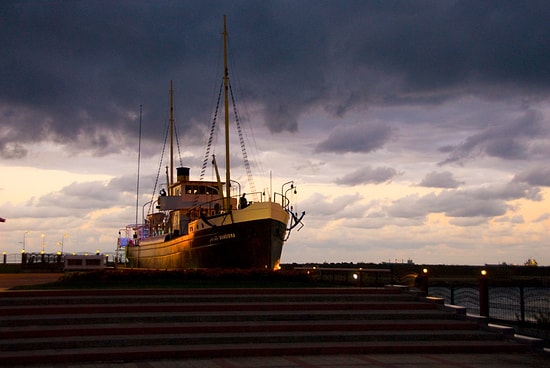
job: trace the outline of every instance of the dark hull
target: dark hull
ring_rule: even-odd
[[[256,220],[217,226],[196,231],[189,235],[184,235],[170,240],[127,247],[127,256],[131,267],[162,269],[203,268],[264,268],[273,269],[279,266],[286,230],[286,224],[272,219]]]

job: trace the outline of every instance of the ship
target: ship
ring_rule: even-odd
[[[140,224],[130,224],[119,232],[117,254],[125,254],[124,261],[131,268],[166,269],[200,269],[204,268],[241,269],[279,269],[284,244],[293,229],[303,227],[302,219],[305,213],[296,214],[288,192],[295,193],[296,188],[292,180],[281,185],[281,193],[270,190],[268,195],[263,192],[234,193],[231,176],[229,137],[229,94],[230,88],[227,55],[227,39],[226,16],[223,20],[223,47],[224,69],[220,92],[223,88],[225,135],[225,181],[221,181],[215,155],[209,156],[209,149],[204,161],[212,162],[216,175],[215,181],[191,180],[189,167],[177,167],[174,179],[174,140],[173,89],[170,81],[170,116],[169,120],[170,152],[170,165],[166,170],[166,189],[161,189],[156,200],[152,201],[153,209]]]

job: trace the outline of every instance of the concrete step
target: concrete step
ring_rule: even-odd
[[[106,296],[119,297],[130,297],[133,299],[142,297],[153,296],[161,297],[170,296],[204,296],[216,298],[225,296],[236,297],[240,296],[259,297],[263,295],[288,297],[295,296],[302,296],[323,295],[327,298],[357,295],[361,296],[376,295],[376,296],[387,295],[401,296],[410,294],[403,294],[403,288],[398,286],[396,287],[389,286],[382,288],[266,288],[220,288],[186,289],[73,289],[35,290],[12,290],[4,291],[0,296],[0,305],[3,299],[15,300],[19,297],[25,298],[46,297],[50,298],[55,297],[83,297],[94,296],[98,298]]]
[[[378,302],[391,301],[412,301],[416,299],[412,294],[403,293],[398,289],[369,289],[352,289],[345,293],[338,289],[298,289],[289,293],[282,293],[274,289],[251,289],[251,293],[244,293],[239,289],[216,289],[216,292],[205,292],[206,289],[162,290],[155,289],[151,290],[142,290],[141,294],[130,290],[102,290],[93,295],[83,290],[76,290],[72,292],[64,290],[49,290],[37,292],[21,291],[9,291],[0,296],[0,306],[15,306],[93,304],[122,304],[173,303],[211,303],[234,302],[248,303],[255,302],[285,303],[290,302],[365,302],[374,301]],[[334,293],[329,292],[332,290],[338,290]]]
[[[120,347],[106,346],[100,349],[94,348],[72,349],[48,349],[23,352],[1,352],[0,365],[13,367],[22,365],[27,366],[35,364],[57,364],[83,362],[112,362],[116,363],[145,360],[178,359],[253,356],[308,355],[322,354],[391,354],[395,353],[406,354],[422,353],[427,354],[448,353],[502,353],[525,352],[525,346],[506,342],[494,341],[487,342],[469,341],[431,341],[427,342],[409,341],[390,342],[386,341],[348,342],[291,343],[267,344],[263,343],[242,345],[238,344],[174,345],[127,347]]]
[[[344,311],[358,310],[362,311],[391,310],[434,310],[438,307],[433,304],[414,301],[380,302],[305,302],[265,302],[261,303],[255,302],[245,303],[241,302],[177,303],[161,303],[163,302],[140,304],[82,304],[60,305],[8,306],[0,306],[0,315],[4,316],[61,315],[74,315],[81,314],[86,315],[94,313],[111,314],[120,313],[123,309],[125,313],[166,313],[236,311],[320,311],[328,310],[333,311],[346,310]]]
[[[363,310],[289,311],[271,311],[267,313],[263,311],[198,312],[164,313],[153,314],[149,313],[126,313],[122,311],[107,314],[95,313],[71,315],[66,314],[56,315],[30,315],[6,316],[0,319],[0,328],[9,328],[23,326],[43,326],[93,324],[146,323],[166,323],[207,322],[284,321],[319,321],[362,320],[366,321],[383,320],[434,320],[443,321],[455,318],[453,314],[436,310],[429,309],[425,310]]]
[[[125,335],[168,334],[203,333],[248,332],[301,332],[336,331],[344,333],[354,331],[409,331],[479,331],[479,326],[476,322],[467,321],[435,320],[374,320],[370,321],[360,320],[332,320],[266,321],[214,322],[182,323],[147,323],[141,322],[130,324],[98,324],[78,325],[74,324],[49,326],[21,326],[4,328],[0,328],[0,336],[8,336],[11,340],[16,339],[61,337],[92,336],[110,335],[108,336]]]
[[[399,288],[368,289],[364,288],[311,289],[216,289],[162,290],[68,290],[0,293],[0,365],[110,361],[196,357],[310,354],[386,353],[487,352],[527,351],[527,346],[506,341],[503,333],[480,329],[478,322],[468,320],[457,309],[444,308],[439,301],[421,299]]]
[[[270,331],[254,332],[199,333],[157,334],[119,335],[109,335],[107,330],[104,335],[70,337],[68,340],[66,336],[20,339],[0,339],[0,351],[26,351],[52,349],[63,349],[102,348],[106,346],[149,346],[182,345],[259,344],[330,342],[352,342],[385,341],[389,342],[406,341],[494,341],[498,340],[494,334],[478,330],[476,331],[410,331],[398,333],[394,331],[303,331],[277,332]]]

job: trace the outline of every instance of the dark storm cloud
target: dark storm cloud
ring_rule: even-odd
[[[550,85],[550,8],[545,1],[418,1],[414,2],[334,1],[97,1],[3,1],[0,5],[0,124],[14,129],[0,132],[0,151],[5,157],[17,158],[25,154],[25,146],[45,139],[76,146],[99,154],[113,152],[112,145],[125,143],[118,134],[124,131],[135,138],[139,105],[144,104],[144,132],[155,141],[163,138],[156,134],[166,115],[168,81],[174,78],[177,104],[181,105],[183,133],[196,131],[196,125],[209,125],[215,80],[214,71],[219,48],[222,13],[228,14],[231,54],[239,73],[232,81],[242,81],[242,91],[248,103],[258,107],[271,132],[297,131],[302,114],[319,107],[336,116],[374,104],[434,103],[466,93],[490,97],[521,93],[537,97],[547,96]],[[499,142],[484,147],[487,153],[507,157]],[[343,147],[328,142],[321,149],[341,153]],[[464,156],[460,147],[448,160],[458,160]],[[517,145],[509,155],[516,157],[523,147],[519,141]],[[352,147],[351,152],[369,150],[368,145]]]
[[[304,208],[308,208],[308,210],[321,216],[328,216],[332,217],[336,214],[341,215],[347,210],[356,211],[361,211],[362,207],[357,205],[362,198],[358,193],[343,195],[331,199],[323,194],[316,193],[302,204]]]
[[[514,182],[527,183],[534,186],[543,186],[550,187],[550,165],[540,165],[538,166],[532,167],[522,172],[517,174],[514,178]]]
[[[456,162],[461,163],[468,160],[484,155],[506,159],[527,159],[533,154],[532,149],[532,141],[540,138],[544,130],[541,121],[541,114],[534,111],[527,111],[523,117],[509,123],[505,122],[493,122],[488,124],[480,133],[469,136],[464,142],[456,146],[447,146],[439,149],[443,152],[449,152],[448,158],[441,162],[440,165]]]
[[[425,187],[442,188],[456,188],[465,182],[456,181],[451,172],[446,171],[444,172],[434,172],[428,173],[424,179],[417,185]]]
[[[114,203],[124,203],[122,194],[117,188],[117,180],[113,180],[109,182],[98,181],[79,183],[73,183],[65,187],[58,191],[49,193],[36,199],[35,204],[36,207],[51,207],[60,206],[62,201],[64,209],[79,209],[87,213],[91,210],[105,208],[109,208]]]
[[[16,159],[25,157],[27,153],[27,151],[21,144],[9,142],[5,142],[4,144],[0,143],[0,157],[2,157],[6,159]]]
[[[535,201],[541,201],[540,189],[523,183],[511,182],[505,185],[468,190],[445,190],[439,193],[430,193],[423,196],[416,195],[410,195],[397,200],[387,207],[387,211],[391,216],[409,218],[424,218],[431,213],[443,213],[450,218],[473,218],[474,220],[465,222],[461,221],[455,222],[455,224],[463,223],[469,226],[483,218],[487,219],[505,214],[509,208],[507,201],[511,200],[524,199]]]
[[[344,177],[335,179],[337,184],[350,186],[366,184],[378,184],[390,181],[393,178],[398,174],[396,170],[392,168],[388,167],[381,167],[373,168],[369,166],[366,166],[344,176]]]
[[[356,124],[352,126],[339,126],[331,132],[328,138],[318,144],[315,148],[315,152],[323,152],[344,153],[353,152],[368,153],[374,151],[383,147],[391,138],[393,131],[390,127],[380,124]]]
[[[185,10],[170,2],[126,2],[94,1],[86,2],[54,1],[4,2],[0,6],[1,15],[2,55],[9,56],[1,58],[0,107],[3,111],[1,124],[18,127],[0,142],[0,147],[6,150],[7,140],[21,144],[34,141],[51,140],[68,144],[77,142],[79,148],[102,153],[106,146],[117,147],[117,143],[125,143],[112,134],[125,131],[135,137],[137,131],[137,119],[140,104],[145,104],[145,132],[156,132],[163,122],[168,99],[168,81],[191,71],[197,61],[189,57],[200,59],[206,51],[199,46],[204,39],[201,29],[201,5],[194,6],[194,15],[183,21],[177,17]],[[220,19],[217,27],[211,27],[214,40],[219,39]],[[185,72],[179,71],[186,60],[190,69]],[[191,28],[194,33],[192,43],[188,38]],[[200,90],[200,84],[189,89]],[[195,94],[188,93],[190,101]]]

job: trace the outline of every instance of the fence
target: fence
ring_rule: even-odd
[[[525,323],[546,323],[550,322],[550,287],[539,286],[511,285],[509,286],[489,286],[488,293],[488,318],[496,320],[509,321]],[[428,286],[428,295],[445,299],[445,303],[450,304],[459,305],[467,308],[467,312],[473,314],[480,314],[480,296],[479,287],[454,285],[446,286]]]

